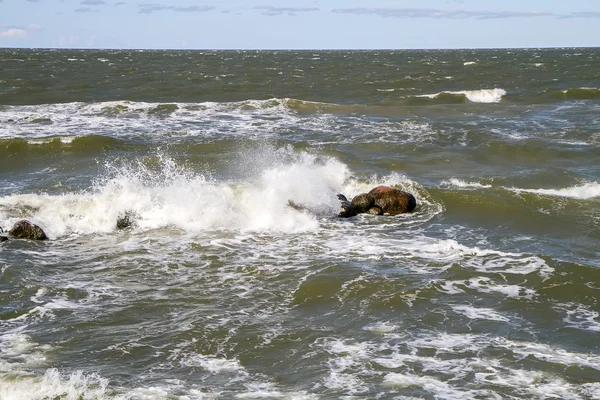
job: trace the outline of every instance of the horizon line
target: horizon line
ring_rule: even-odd
[[[78,51],[87,50],[110,51],[431,51],[454,50],[526,50],[559,49],[599,49],[600,45],[596,46],[587,46],[534,46],[512,47],[476,47],[420,48],[321,48],[165,48],[140,47],[138,48],[85,47],[47,47],[43,46],[39,47],[0,47],[0,50],[73,50]]]

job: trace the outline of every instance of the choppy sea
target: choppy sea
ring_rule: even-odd
[[[600,49],[567,49],[403,51],[145,51],[0,49],[0,226],[6,230],[22,218],[40,225],[51,239],[41,242],[14,239],[0,243],[0,400],[83,399],[180,400],[219,399],[600,399]],[[398,216],[361,215],[347,219],[338,218],[338,192],[350,197],[384,184],[415,194],[417,210]],[[118,231],[115,220],[125,213],[135,216],[135,227]],[[299,210],[288,206],[290,200],[305,207]]]

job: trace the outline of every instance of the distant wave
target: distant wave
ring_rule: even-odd
[[[560,197],[587,200],[600,197],[600,183],[596,182],[591,182],[580,185],[558,189],[530,189],[511,187],[498,187],[500,188],[517,193],[529,193],[547,196]],[[492,185],[484,184],[477,182],[469,182],[456,178],[452,178],[441,182],[441,187],[450,187],[466,189],[488,189],[492,188]]]
[[[600,183],[596,182],[586,183],[586,184],[559,189],[534,189],[510,188],[506,189],[519,193],[523,192],[549,196],[562,197],[587,200],[600,197]]]
[[[44,156],[53,157],[62,154],[66,149],[70,152],[88,153],[101,152],[111,149],[125,148],[127,145],[124,141],[106,136],[94,135],[89,136],[54,136],[31,138],[26,139],[22,138],[0,139],[0,158],[8,159],[10,157],[20,158],[30,154],[34,154],[38,157]]]
[[[584,100],[589,99],[600,99],[600,88],[579,87],[581,88],[572,88],[565,90],[561,91],[562,97],[569,99],[576,99],[574,100],[580,99]]]
[[[455,178],[451,178],[450,180],[444,181],[440,184],[443,186],[449,186],[463,188],[490,188],[493,186],[485,184],[482,184],[478,182],[466,182],[466,181]]]
[[[508,93],[504,89],[498,88],[493,89],[490,89],[454,91],[445,91],[433,94],[418,95],[417,97],[441,100],[445,100],[451,102],[464,102],[465,99],[471,102],[478,103],[497,103],[501,101],[502,97]]]

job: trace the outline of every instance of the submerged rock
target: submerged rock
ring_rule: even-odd
[[[136,220],[140,217],[133,211],[127,211],[117,216],[116,226],[118,230],[122,230],[136,227],[137,223]]]
[[[18,238],[36,240],[44,240],[48,239],[44,231],[38,226],[26,220],[21,220],[16,222],[13,227],[8,233],[11,236]]]

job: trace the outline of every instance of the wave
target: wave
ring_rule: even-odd
[[[579,87],[581,88],[573,88],[562,91],[556,94],[559,96],[567,99],[580,100],[587,100],[600,99],[600,88]]]
[[[500,186],[496,188],[502,189],[517,193],[529,193],[547,196],[570,198],[585,200],[600,197],[600,183],[596,182],[590,182],[565,188],[555,189],[534,189]],[[479,182],[469,182],[456,178],[452,178],[441,182],[440,187],[452,187],[464,189],[490,189],[494,187],[489,184],[483,184]]]
[[[367,191],[362,186],[372,186],[367,183],[359,184],[353,179],[347,166],[334,158],[324,158],[305,152],[295,153],[290,146],[278,149],[267,146],[242,153],[235,163],[242,177],[235,181],[216,181],[207,173],[200,173],[179,165],[169,157],[162,155],[149,159],[105,166],[105,178],[97,182],[89,190],[54,195],[46,194],[16,194],[0,197],[0,226],[7,228],[21,218],[29,218],[40,225],[53,238],[71,234],[109,233],[116,230],[116,222],[119,216],[127,212],[135,216],[139,230],[171,228],[194,232],[213,230],[284,232],[290,233],[316,231],[319,227],[319,218],[336,216],[340,208],[336,193],[352,194]],[[305,207],[301,211],[288,206],[290,200]]]
[[[547,196],[571,198],[576,199],[586,200],[600,197],[600,183],[596,182],[591,182],[580,185],[559,189],[527,189],[510,187],[505,189],[518,193],[529,193]]]
[[[487,184],[483,184],[478,182],[468,182],[456,178],[452,178],[449,180],[441,182],[441,186],[449,186],[461,188],[491,188],[492,186]]]
[[[124,141],[106,136],[92,135],[90,136],[74,137],[54,136],[26,139],[20,138],[4,139],[0,139],[0,158],[5,160],[16,159],[32,154],[37,156],[44,155],[54,155],[61,154],[65,151],[71,152],[88,153],[92,153],[125,148],[127,145]]]
[[[499,88],[495,88],[493,89],[453,91],[444,91],[433,94],[428,94],[415,96],[419,98],[425,98],[452,103],[463,103],[467,101],[475,103],[497,103],[501,101],[503,96],[507,94],[506,90]]]

